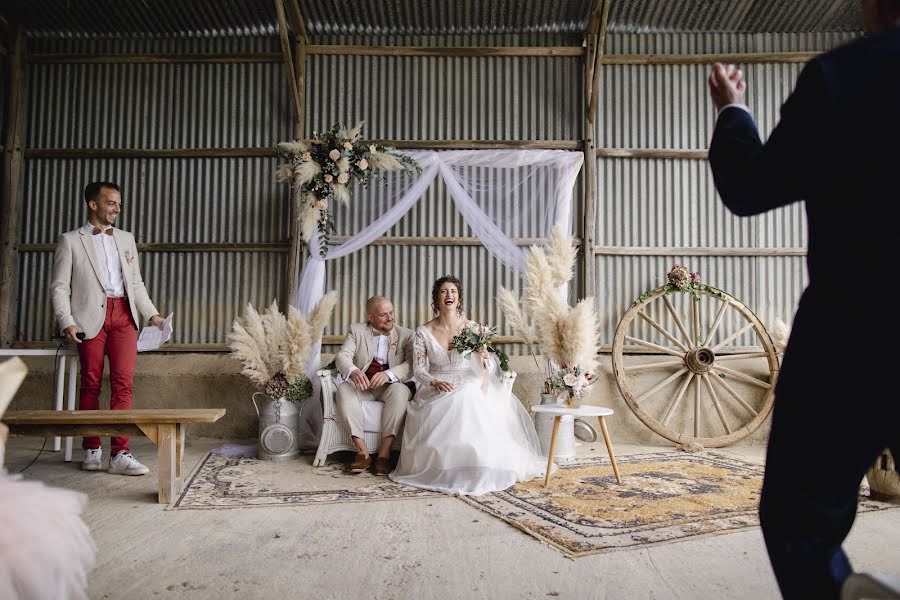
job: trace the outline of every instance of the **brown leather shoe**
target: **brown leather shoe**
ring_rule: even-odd
[[[351,463],[350,468],[350,472],[354,474],[358,474],[364,472],[368,470],[371,464],[371,460],[370,455],[366,454],[357,454],[355,460]]]
[[[377,457],[375,465],[375,473],[378,475],[388,475],[391,470],[388,457]]]

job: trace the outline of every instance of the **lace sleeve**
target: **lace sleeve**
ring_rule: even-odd
[[[415,335],[413,364],[414,368],[414,377],[424,386],[429,385],[435,378],[429,374],[429,365],[426,347],[426,342],[422,332],[417,330]]]

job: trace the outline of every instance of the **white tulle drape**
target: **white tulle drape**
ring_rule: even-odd
[[[331,246],[324,260],[318,254],[319,241],[317,236],[308,243],[310,254],[292,296],[292,304],[307,315],[324,296],[326,274],[325,261],[337,259],[363,249],[384,234],[416,205],[439,174],[464,221],[492,256],[517,273],[525,267],[524,250],[514,242],[514,237],[545,237],[554,225],[561,225],[565,231],[571,231],[573,188],[583,162],[583,153],[557,150],[473,150],[468,151],[412,151],[406,152],[418,162],[422,170],[418,176],[405,178],[390,189],[387,196],[367,207],[360,207],[367,194],[354,192],[354,210],[361,210],[373,217],[369,224],[342,243]],[[300,437],[302,448],[317,447],[322,423],[321,405],[312,399],[303,406]],[[306,370],[314,386],[314,398],[318,397],[318,379],[315,375],[320,366],[321,339],[314,344]]]

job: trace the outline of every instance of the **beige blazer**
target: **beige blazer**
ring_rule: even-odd
[[[55,253],[53,275],[51,285],[51,296],[55,319],[61,331],[75,324],[84,332],[87,339],[95,337],[104,324],[106,312],[106,293],[92,237],[92,229],[86,225],[78,229],[64,233],[59,238]],[[133,234],[115,228],[112,234],[117,246],[121,263],[124,286],[129,302],[132,316],[139,329],[150,318],[158,313],[145,288],[139,267],[137,250]]]
[[[345,380],[356,367],[366,372],[374,357],[375,343],[371,327],[368,323],[352,324],[351,329],[335,358],[336,368]],[[400,382],[407,382],[412,376],[412,370],[414,334],[412,330],[395,325],[389,337],[388,364],[391,371]]]

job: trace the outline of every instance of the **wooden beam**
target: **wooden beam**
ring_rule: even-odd
[[[602,2],[601,0],[593,0],[589,14],[588,26],[586,32],[586,36],[592,35],[596,35],[598,31],[601,16]]]
[[[0,347],[10,342],[14,336],[9,333],[14,330],[11,322],[16,300],[17,286],[16,274],[17,266],[16,246],[18,239],[18,209],[20,202],[24,160],[22,149],[24,142],[27,87],[26,82],[26,31],[24,27],[13,25],[10,30],[10,51],[6,87],[7,96],[6,133],[3,156],[3,180],[0,184]]]
[[[370,56],[420,56],[443,57],[478,57],[501,56],[578,57],[584,55],[584,49],[580,47],[553,46],[523,47],[504,46],[500,47],[471,47],[390,46],[338,45],[310,45],[307,52],[311,55],[347,55]]]
[[[142,159],[147,158],[230,158],[253,157],[276,157],[276,149],[269,147],[249,147],[247,148],[187,148],[165,149],[124,149],[120,148],[98,149],[54,148],[24,148],[24,157],[28,159],[45,159],[50,158],[61,159],[104,158]]]
[[[806,256],[807,252],[805,248],[751,248],[729,247],[646,247],[624,246],[604,246],[598,245],[593,247],[595,255],[616,256],[716,256],[737,257],[741,256],[756,257],[799,257]]]
[[[295,198],[292,186],[289,190],[288,195],[290,220],[289,229],[290,249],[288,255],[285,287],[284,292],[283,306],[289,305],[300,279],[300,267],[303,258],[305,242],[302,238],[300,222],[300,216],[303,209],[302,200],[299,196]],[[294,118],[293,131],[294,139],[303,139],[305,126],[305,78],[306,56],[306,40],[305,35],[295,45],[295,55],[297,59],[295,66],[295,78],[297,82],[300,104]],[[299,7],[296,0],[288,0],[289,4]]]
[[[140,252],[264,252],[285,253],[289,251],[290,244],[275,242],[271,243],[141,243],[136,245]],[[17,245],[18,252],[53,252],[56,248],[55,244],[30,243]]]
[[[603,7],[601,20],[598,33],[594,59],[594,65],[592,71],[592,76],[590,102],[588,113],[591,117],[593,123],[596,113],[597,99],[599,92],[600,73],[602,68],[602,59],[604,55],[606,32],[608,24],[608,17],[610,6],[612,0],[603,0]]]
[[[599,158],[623,158],[646,159],[666,159],[689,160],[706,160],[708,157],[708,150],[702,149],[667,149],[645,148],[598,148],[595,155]]]
[[[708,54],[626,54],[604,55],[601,60],[602,64],[613,65],[694,65],[712,64],[718,62],[726,63],[747,64],[805,63],[819,55],[819,52],[773,52],[769,53],[730,53]]]
[[[96,149],[58,148],[23,148],[25,158],[34,159],[131,158],[135,159],[154,158],[205,158],[276,157],[275,148],[263,147],[248,147],[246,148],[187,148],[165,149],[126,149],[118,148]],[[579,150],[583,146],[579,140],[387,140],[377,139],[370,142],[388,145],[400,149],[454,150],[459,149],[544,149]]]
[[[139,252],[271,252],[288,253],[291,248],[291,242],[251,243],[141,243],[137,245]],[[370,245],[383,246],[414,246],[433,247],[444,246],[449,247],[472,246],[481,246],[482,242],[476,237],[405,236],[383,236],[373,241]],[[16,245],[17,252],[53,252],[56,248],[55,244],[28,243]],[[546,242],[545,238],[515,238],[511,241],[520,246],[542,245]],[[351,238],[344,236],[334,236],[331,240],[335,243],[342,243]],[[584,241],[576,237],[572,242],[577,246],[581,246]]]
[[[279,53],[238,53],[208,54],[202,53],[168,54],[164,53],[148,54],[117,53],[111,54],[62,53],[36,53],[28,57],[28,62],[32,64],[228,64],[251,63],[278,63],[283,61],[283,55]]]
[[[299,4],[299,0],[286,0],[287,12],[293,30],[298,41],[303,41],[304,43],[308,43],[308,36],[301,10]]]
[[[276,10],[276,14],[279,25],[279,31],[283,57],[285,73],[288,80],[289,88],[294,114],[296,119],[301,113],[302,109],[297,85],[288,32],[288,28],[285,15],[284,0],[274,0]]]
[[[438,57],[577,57],[586,55],[586,47],[446,47],[307,45],[306,50],[308,55],[336,55]],[[32,64],[187,64],[197,63],[222,64],[247,63],[275,63],[284,61],[284,53],[185,54],[130,54],[126,53],[96,54],[37,53],[28,56],[27,61]],[[748,64],[806,63],[820,52],[771,52],[767,53],[666,54],[604,54],[599,60],[600,64],[611,65],[684,65],[711,64],[716,62]]]

